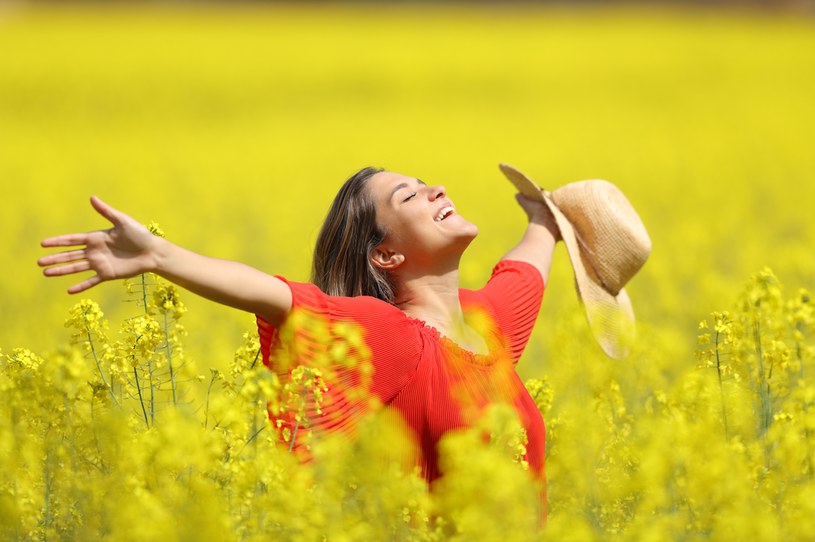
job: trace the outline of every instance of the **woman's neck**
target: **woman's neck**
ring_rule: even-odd
[[[486,342],[475,330],[466,323],[459,297],[459,273],[457,267],[443,272],[418,275],[400,280],[398,287],[399,294],[395,304],[409,316],[422,321],[438,330],[441,334],[467,349],[480,354],[486,354],[488,350]]]
[[[459,299],[458,269],[438,274],[426,274],[401,280],[399,284],[399,294],[397,298],[396,305],[411,317],[423,320],[441,331],[463,321],[463,314]]]

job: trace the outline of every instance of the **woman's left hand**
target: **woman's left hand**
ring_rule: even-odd
[[[515,197],[519,204],[524,209],[530,223],[540,224],[550,231],[556,242],[562,239],[558,225],[553,214],[548,205],[541,201],[534,200],[519,193]]]
[[[520,242],[503,256],[502,260],[512,260],[523,261],[531,264],[537,268],[541,274],[544,284],[548,285],[548,280],[554,249],[557,241],[561,239],[561,234],[554,216],[546,203],[517,194],[516,199],[526,213],[529,219],[529,223]]]

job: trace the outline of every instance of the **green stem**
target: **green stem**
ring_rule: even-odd
[[[756,352],[758,357],[759,373],[758,391],[760,403],[759,426],[759,437],[763,438],[768,430],[772,422],[772,402],[770,379],[772,375],[772,363],[770,366],[769,375],[765,374],[764,369],[763,349],[761,339],[761,329],[760,322],[757,316],[754,322],[754,336]],[[765,463],[767,468],[770,469],[770,443],[765,440]]]
[[[135,386],[138,392],[139,399],[142,409],[145,422],[148,430],[150,426],[141,388],[139,380],[138,372],[136,367],[133,368],[135,380]]]
[[[804,377],[804,363],[802,355],[802,346],[800,341],[796,341],[796,356],[798,360],[799,364],[799,376],[802,380]],[[803,326],[799,321],[796,325],[796,329],[803,334]]]
[[[289,453],[291,453],[293,449],[298,431],[299,427],[299,420],[295,420],[295,426],[291,438],[289,449]],[[301,396],[301,400],[304,404],[307,398],[307,393],[304,389]]]
[[[148,359],[148,374],[150,393],[150,418],[154,426],[155,422],[155,389],[153,375],[153,368],[152,361]],[[142,291],[143,299],[143,307],[145,315],[149,315],[149,310],[147,298],[147,292],[146,273],[140,274],[141,280]],[[137,384],[140,400],[142,396],[141,389],[138,383],[138,375],[136,374]],[[142,400],[142,407],[144,411],[144,404]],[[147,421],[147,416],[145,412],[145,421]],[[134,375],[136,372],[134,367],[134,369]]]
[[[103,383],[107,388],[114,403],[119,407],[119,404],[116,398],[111,385],[107,381],[104,376],[94,345],[89,329],[87,333],[88,340],[95,363],[98,370]]]
[[[147,292],[147,288],[145,275],[143,272],[141,275],[141,281],[143,297],[143,307],[146,315],[148,313]]]
[[[150,394],[150,413],[151,423],[155,426],[155,394],[153,374],[153,365],[151,360],[148,360],[148,374]]]
[[[93,432],[93,440],[96,450],[96,454],[99,459],[101,467],[100,470],[103,474],[107,474],[100,443],[99,436],[98,426],[95,414],[94,402],[92,397],[90,404],[90,415],[92,424]]]
[[[716,365],[720,390],[720,398],[726,439],[729,439],[728,423],[723,392],[723,385],[719,347],[719,333],[717,330],[716,334],[715,345]]]
[[[170,376],[173,404],[177,405],[176,385],[172,360],[172,346],[169,335],[169,330],[168,315],[165,310],[164,317],[164,326],[165,342],[166,354],[168,362]]]
[[[255,433],[257,429],[257,406],[258,402],[259,394],[258,395],[253,402],[252,417],[252,430],[251,428],[252,433]],[[247,443],[249,442],[248,440]]]
[[[763,362],[763,354],[760,331],[760,324],[757,319],[754,323],[754,338],[756,351],[758,359],[758,378],[759,410],[759,436],[763,436],[769,426],[768,418],[771,407],[769,404],[769,384],[764,373]]]
[[[265,426],[262,426],[253,433],[246,442],[245,445],[247,445],[253,442],[261,432],[265,430]]]
[[[213,374],[210,382],[208,387],[206,399],[205,414],[205,420],[204,429],[206,429],[208,424],[208,414],[209,406],[211,391],[213,385],[216,379],[216,374]]]
[[[51,510],[50,501],[51,485],[50,462],[50,455],[47,450],[44,463],[44,515],[43,522],[44,526],[43,535],[44,536],[43,540],[47,540],[48,530],[51,523]]]
[[[294,429],[292,433],[290,445],[288,451],[290,453],[292,452],[296,439],[298,431],[299,425],[299,421],[296,420]]]
[[[250,443],[254,442],[259,434],[265,430],[266,426],[262,426],[254,432],[245,442],[241,448],[233,457],[237,458],[241,455],[243,451]]]

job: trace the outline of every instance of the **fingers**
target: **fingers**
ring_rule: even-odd
[[[56,264],[73,262],[85,259],[87,253],[83,250],[74,250],[60,253],[50,254],[39,258],[37,262],[39,266],[43,267]]]
[[[48,267],[42,272],[46,276],[60,276],[78,273],[92,270],[91,264],[87,259],[87,251],[83,248],[47,255],[39,258],[37,262],[40,267]],[[53,247],[68,247],[85,246],[94,242],[94,234],[98,236],[100,232],[68,234],[47,238],[41,241],[41,246],[46,248]],[[122,217],[120,213],[95,196],[91,196],[91,203],[95,210],[115,226],[121,225]],[[75,294],[85,291],[103,281],[97,274],[67,289],[69,294]]]
[[[48,247],[71,246],[86,245],[90,236],[97,232],[88,232],[84,233],[68,234],[47,238],[40,242],[42,247]],[[104,202],[96,196],[91,196],[91,203],[95,210],[115,226],[121,224],[123,215],[118,211]]]
[[[69,294],[76,294],[86,290],[102,282],[101,278],[97,275],[95,275],[78,284],[71,287],[67,290]]]
[[[515,196],[517,202],[530,216],[536,212],[540,207],[545,207],[545,204],[541,201],[534,200],[518,192]]]
[[[84,250],[74,250],[45,256],[39,259],[37,263],[43,267],[56,264],[64,264],[53,267],[49,267],[43,270],[44,275],[50,277],[61,276],[83,272],[92,270],[91,263],[86,259],[86,254]],[[67,289],[69,294],[75,294],[86,290],[103,281],[97,274]]]
[[[87,233],[79,233],[75,234],[68,234],[46,238],[41,243],[41,247],[50,247],[73,246],[86,245],[89,234]]]
[[[121,221],[119,216],[119,212],[109,205],[103,202],[102,200],[95,196],[91,196],[90,201],[95,210],[114,225],[118,225]]]
[[[91,266],[87,260],[79,261],[66,265],[45,269],[43,272],[45,276],[61,276],[91,270]]]

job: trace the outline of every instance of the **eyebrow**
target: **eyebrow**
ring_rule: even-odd
[[[399,184],[393,189],[389,199],[392,199],[395,194],[400,190],[404,188],[406,188],[410,186],[407,182],[403,182]],[[420,179],[416,179],[417,182],[422,185],[426,185],[427,184]]]

